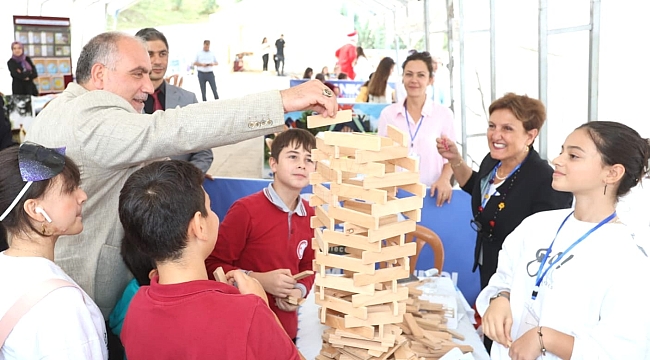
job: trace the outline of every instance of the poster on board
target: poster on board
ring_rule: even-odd
[[[70,19],[57,17],[14,16],[14,40],[23,44],[25,54],[31,58],[39,76],[34,80],[41,95],[59,93],[65,89],[67,79],[71,80],[72,74],[70,27]]]

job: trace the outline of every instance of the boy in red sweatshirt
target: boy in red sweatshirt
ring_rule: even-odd
[[[301,190],[309,184],[309,174],[315,170],[315,164],[311,159],[311,149],[315,147],[315,138],[311,133],[303,129],[289,129],[279,134],[272,143],[269,164],[274,174],[274,181],[266,188],[259,192],[238,200],[232,205],[221,224],[218,240],[211,255],[205,260],[209,275],[220,266],[227,272],[236,269],[242,270],[260,282],[268,295],[270,308],[276,313],[288,335],[296,342],[298,320],[297,311],[298,306],[290,304],[287,300],[288,296],[305,299],[314,282],[314,275],[295,281],[292,276],[306,270],[312,270],[312,261],[315,255],[310,243],[314,233],[310,227],[310,219],[314,212],[307,202],[300,197]]]
[[[121,332],[121,338],[128,360],[151,359],[221,359],[228,360],[252,359],[299,360],[298,351],[267,305],[267,297],[260,283],[240,271],[229,272],[226,276],[230,282],[236,281],[238,288],[208,279],[204,261],[213,250],[219,226],[219,219],[210,208],[210,199],[202,187],[203,173],[189,162],[173,160],[152,163],[135,172],[127,180],[119,196],[119,216],[125,231],[122,246],[136,249],[153,260],[158,274],[153,276],[149,286],[141,286],[129,305]]]

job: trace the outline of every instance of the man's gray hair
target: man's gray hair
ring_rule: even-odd
[[[94,37],[84,46],[78,60],[75,74],[77,83],[84,84],[90,80],[91,76],[91,72],[93,65],[98,63],[102,64],[108,68],[114,70],[116,65],[116,61],[118,57],[118,42],[123,39],[127,38],[136,40],[145,46],[144,41],[140,38],[129,35],[125,33],[117,32],[105,32]]]

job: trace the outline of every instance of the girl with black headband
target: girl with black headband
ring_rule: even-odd
[[[31,143],[25,143],[18,147],[11,147],[0,152],[0,231],[9,231],[9,248],[0,254],[0,314],[0,359],[107,359],[106,332],[102,314],[90,297],[54,262],[55,244],[59,236],[77,234],[82,231],[82,207],[88,197],[80,187],[80,173],[76,165],[64,155],[64,149],[50,149]]]

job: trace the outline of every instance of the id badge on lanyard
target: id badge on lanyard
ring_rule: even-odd
[[[420,156],[411,146],[411,148],[409,152],[409,157],[411,157],[419,161],[420,160]]]

